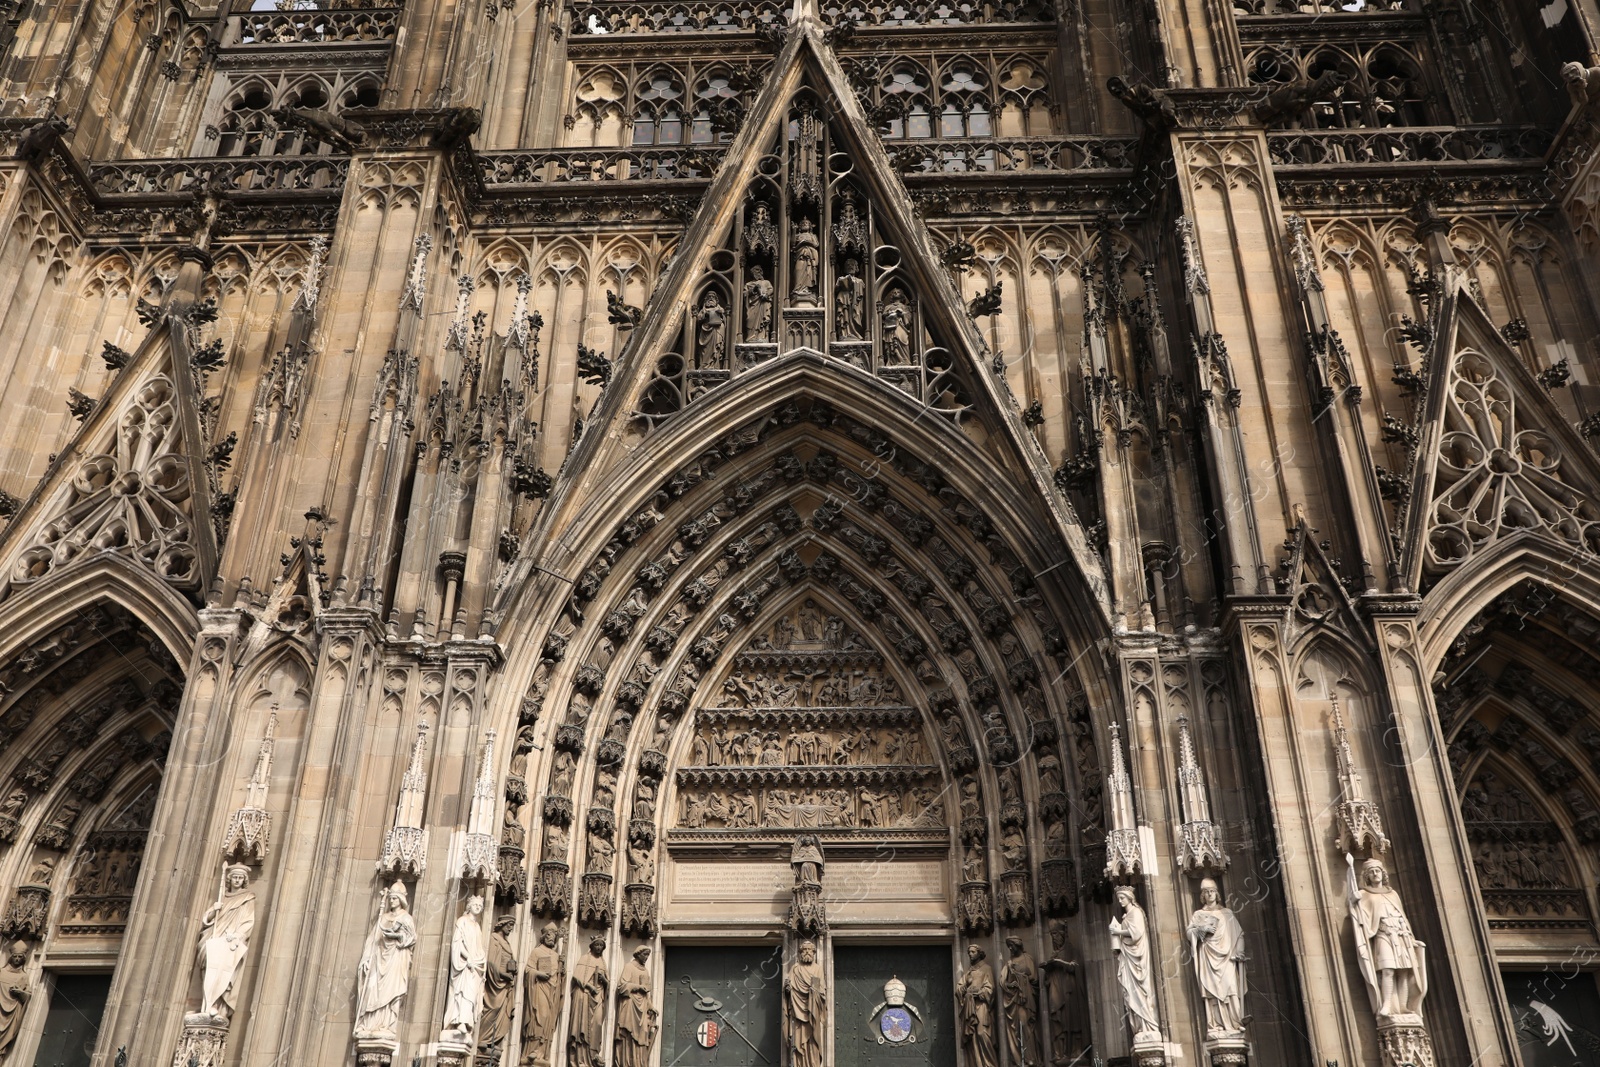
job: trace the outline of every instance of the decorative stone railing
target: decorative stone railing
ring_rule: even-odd
[[[1532,127],[1399,127],[1272,132],[1267,135],[1272,161],[1277,166],[1318,166],[1352,164],[1434,164],[1454,162],[1485,162],[1530,161],[1542,159],[1552,139],[1549,133]]]
[[[1054,21],[1052,4],[1038,0],[901,0],[891,3],[838,2],[834,0],[824,0],[822,14],[827,21],[834,23],[855,22],[859,28],[1027,23],[1050,23]]]
[[[184,193],[202,189],[215,180],[226,191],[288,191],[319,190],[336,191],[342,187],[348,171],[348,159],[340,157],[311,156],[284,157],[232,157],[203,159],[141,160],[94,164],[89,169],[89,177],[95,192],[101,195]]]
[[[655,33],[747,32],[764,25],[782,25],[788,5],[777,0],[741,0],[734,2],[590,3],[574,7],[571,32],[574,36],[587,35]]]
[[[1130,166],[1138,141],[1118,138],[1079,137],[1058,139],[1046,139],[892,140],[884,143],[892,158],[897,160],[908,178],[931,174],[1043,172],[1056,173],[1124,168]]]
[[[593,182],[640,181],[680,181],[709,179],[725,152],[724,147],[686,146],[671,148],[575,148],[536,152],[512,151],[479,153],[478,158],[485,186]]]
[[[1352,14],[1359,15],[1372,13],[1410,10],[1407,0],[1231,0],[1237,16],[1288,15],[1302,14],[1313,15],[1339,15]]]
[[[401,11],[397,6],[360,10],[311,10],[255,11],[233,14],[228,17],[221,42],[222,47],[278,46],[299,44],[372,43],[392,41],[397,35]]]
[[[575,35],[738,32],[784,24],[789,5],[779,0],[667,0],[625,3],[602,0],[574,7],[571,32]],[[824,6],[823,18],[832,24],[855,23],[858,28],[929,26],[961,26],[1026,23],[1045,24],[1053,22],[1052,6],[1039,0],[911,0],[892,3],[839,3],[833,0]]]

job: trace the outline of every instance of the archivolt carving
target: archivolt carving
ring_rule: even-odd
[[[1068,808],[1053,725],[1032,651],[1039,626],[1056,635],[1047,645],[1058,655],[1066,651],[1027,573],[984,516],[917,461],[902,459],[882,434],[837,418],[818,404],[807,421],[796,408],[767,429],[740,431],[669,479],[646,508],[632,517],[575,582],[573,604],[547,638],[526,706],[536,715],[560,678],[575,688],[558,729],[544,814],[544,857],[533,894],[534,908],[561,915],[571,897],[570,839],[585,837],[578,916],[594,926],[610,921],[618,794],[629,789],[618,770],[639,736],[622,916],[626,930],[654,923],[641,873],[652,870],[661,785],[677,725],[694,703],[697,740],[689,743],[673,810],[691,829],[762,832],[781,826],[856,827],[908,822],[907,808],[929,810],[927,772],[903,748],[884,769],[860,760],[860,717],[914,715],[894,674],[876,682],[865,661],[880,658],[856,632],[875,630],[922,686],[936,687],[929,701],[945,723],[940,735],[951,772],[971,776],[979,753],[962,719],[981,725],[982,751],[1003,767],[1020,756],[1019,733],[1039,750],[1041,773],[1048,777],[1049,909],[1071,909],[1078,893],[1068,853]],[[777,453],[765,467],[745,464],[740,483],[709,485],[724,462],[784,428],[808,437],[829,424],[889,459],[868,479],[841,456],[813,446]],[[711,695],[701,685],[702,674],[745,634],[776,591],[797,582],[829,594],[802,596],[739,654],[745,667]],[[1015,922],[1033,914],[1031,858],[1020,830],[1001,837],[1000,919]],[[970,839],[963,922],[977,930],[992,921],[986,850]],[[593,794],[581,818],[573,797],[594,707],[613,707],[595,752]],[[972,564],[961,537],[946,541],[956,522],[983,539],[1010,594],[997,595],[986,584],[996,571]],[[901,501],[911,477],[943,497],[938,523]],[[801,660],[862,658],[857,675],[827,683]],[[1026,821],[1015,770],[1003,771],[999,810]],[[1092,730],[1079,736],[1079,765],[1095,768]],[[814,484],[806,520],[789,503],[804,483]],[[1018,640],[1006,602],[1023,610],[1031,642]],[[650,734],[633,730],[634,720],[656,711]],[[965,702],[945,685],[959,674]],[[940,562],[906,564],[921,551]],[[1097,779],[1084,795],[1098,797]]]

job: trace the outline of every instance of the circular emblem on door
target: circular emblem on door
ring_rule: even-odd
[[[720,1029],[718,1022],[711,1020],[707,1020],[700,1023],[696,1030],[696,1039],[699,1045],[704,1048],[713,1048],[718,1044]]]
[[[887,1007],[881,1013],[879,1019],[879,1031],[888,1042],[897,1044],[906,1041],[912,1034],[913,1019],[905,1007]]]

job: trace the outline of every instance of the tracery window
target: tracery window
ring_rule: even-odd
[[[856,82],[866,88],[872,103],[879,110],[884,136],[891,139],[957,139],[1038,135],[1052,132],[1050,65],[1045,56],[1025,54],[1007,55],[993,54],[933,54],[903,57],[886,64],[867,59],[847,63]]]
[[[1341,129],[1429,125],[1439,122],[1415,55],[1405,47],[1391,42],[1355,42],[1337,45],[1287,46],[1275,43],[1262,45],[1247,53],[1247,67],[1252,84],[1271,86],[1306,85],[1326,87],[1312,98],[1296,120],[1302,128]],[[1325,76],[1335,73],[1343,75],[1343,84],[1336,84]]]
[[[675,71],[657,70],[647,76],[636,96],[633,114],[633,134],[632,141],[633,145],[679,144],[684,141],[683,101],[684,93],[682,82]]]
[[[376,74],[284,74],[273,75],[243,75],[223,90],[219,115],[213,124],[203,130],[203,141],[198,154],[232,156],[330,154],[334,149],[308,131],[278,122],[271,114],[277,110],[311,110],[335,114],[355,108],[376,107],[380,97],[380,80]]]

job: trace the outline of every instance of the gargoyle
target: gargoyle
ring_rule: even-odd
[[[366,132],[360,125],[324,109],[308,109],[277,109],[271,112],[272,118],[281,125],[302,129],[317,139],[344,151],[353,151],[365,145],[367,140]]]
[[[53,141],[67,133],[70,127],[67,121],[59,115],[51,114],[41,121],[29,128],[19,140],[14,158],[21,160],[34,160],[40,157]]]
[[[1272,90],[1253,110],[1255,119],[1264,126],[1270,126],[1277,122],[1295,117],[1318,100],[1331,100],[1349,80],[1349,75],[1343,71],[1334,69],[1325,71],[1311,82],[1300,81]]]
[[[1141,120],[1150,131],[1163,132],[1172,128],[1177,124],[1176,108],[1170,97],[1164,90],[1155,88],[1145,83],[1130,84],[1121,78],[1113,76],[1107,82],[1107,90]]]
[[[1592,103],[1600,103],[1600,66],[1587,67],[1577,62],[1568,62],[1561,66],[1561,77],[1574,104],[1580,107]]]

